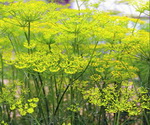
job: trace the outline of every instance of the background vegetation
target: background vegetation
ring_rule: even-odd
[[[150,64],[150,52],[149,29],[148,25],[142,20],[125,17],[117,16],[112,13],[104,12],[96,10],[96,4],[90,9],[81,9],[77,0],[78,10],[73,9],[69,9],[65,6],[59,5],[55,3],[48,3],[41,1],[15,2],[11,1],[7,3],[1,0],[0,9],[0,85],[0,121],[2,125],[150,125]],[[149,1],[141,4],[131,3],[136,6],[139,12],[139,16],[149,10]]]

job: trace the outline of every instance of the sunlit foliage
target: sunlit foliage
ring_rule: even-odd
[[[60,5],[53,3],[48,3],[40,1],[17,2],[9,1],[9,4],[0,4],[1,15],[0,20],[0,68],[0,120],[1,124],[5,124],[21,125],[23,120],[27,124],[49,125],[50,124],[70,124],[74,125],[93,124],[113,124],[118,125],[124,122],[125,124],[134,116],[134,120],[139,119],[142,124],[142,117],[148,125],[149,121],[148,117],[150,108],[149,88],[150,84],[150,52],[149,31],[137,29],[136,25],[142,25],[146,22],[126,17],[115,16],[105,12],[101,12],[94,9],[87,9],[81,10],[69,9],[65,6]],[[142,14],[147,9],[147,3],[138,9]],[[123,113],[126,113],[125,117],[121,118]]]

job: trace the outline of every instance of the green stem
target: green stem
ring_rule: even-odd
[[[42,89],[44,97],[46,108],[47,116],[48,120],[47,118],[49,124],[50,121],[50,117],[49,110],[49,104],[46,96],[46,92],[44,88],[44,86],[41,75],[38,73],[38,75]]]
[[[108,125],[107,120],[105,108],[104,106],[101,106],[100,117],[101,121],[100,125]]]
[[[30,29],[31,25],[29,21],[28,24],[28,38],[27,43],[28,41],[28,46],[30,46]],[[28,53],[30,53],[30,49],[28,49]]]
[[[6,105],[6,110],[9,123],[11,120],[9,108],[9,105]]]
[[[36,90],[37,96],[39,99],[40,97],[40,90],[41,86],[40,88],[39,83],[37,79],[34,75],[32,75],[34,80]],[[43,117],[46,125],[46,120],[43,109],[42,108],[42,102],[40,102],[38,103],[39,109],[39,119],[42,114]]]
[[[53,115],[54,114],[55,108],[55,97],[57,97],[56,95],[57,91],[57,89],[56,84],[54,79],[56,79],[52,77],[54,76],[51,76],[50,81],[51,86],[49,88],[51,91],[51,101],[52,105],[53,109],[52,107],[53,111]],[[56,99],[57,102],[57,98]]]
[[[140,11],[140,13],[136,21],[132,31],[132,35],[133,35],[138,22],[142,13]]]
[[[150,125],[150,122],[149,121],[146,113],[144,109],[143,113],[144,111],[144,116],[147,123],[147,125]]]
[[[15,53],[17,53],[17,51],[16,47],[13,42],[10,36],[8,34],[8,38],[12,46]]]
[[[78,10],[80,10],[80,6],[78,0],[76,0],[76,2]]]
[[[28,38],[27,43],[28,41],[28,47],[30,44],[30,29],[31,25],[29,21],[28,24]]]
[[[37,118],[33,117],[35,116],[33,115],[34,116],[30,115],[32,119],[34,119],[37,125],[41,125],[39,121],[38,122]]]
[[[55,110],[54,115],[55,116],[59,108],[60,104],[62,101],[65,94],[71,85],[77,80],[85,73],[89,66],[91,62],[94,55],[94,53],[98,43],[98,41],[97,41],[94,48],[89,61],[87,65],[80,75],[75,78],[72,82],[73,83],[69,83],[65,89],[62,95],[61,96],[57,106]]]
[[[1,82],[0,89],[2,93],[2,88],[4,85],[4,65],[3,61],[2,54],[0,54],[1,62]]]
[[[119,124],[120,112],[120,110],[117,114],[117,118],[116,125],[120,125]]]
[[[70,88],[70,97],[71,95],[70,99],[71,97],[70,102],[72,106],[74,98],[74,93],[72,85]],[[74,120],[74,112],[71,112],[71,124],[75,123],[73,122]],[[72,83],[72,79],[70,79],[70,83]]]
[[[148,94],[150,94],[150,88],[149,89],[150,86],[150,61],[148,62],[149,64],[148,76],[147,80],[148,79],[146,86],[146,88],[149,88],[148,90]]]

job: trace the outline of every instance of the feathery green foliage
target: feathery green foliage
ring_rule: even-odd
[[[41,1],[36,1],[33,0],[25,2],[17,2],[9,1],[9,4],[0,4],[1,17],[0,18],[0,78],[0,120],[1,124],[24,125],[28,124],[47,125],[51,124],[62,125],[109,125],[107,124],[121,125],[128,124],[128,122],[136,120],[141,125],[143,121],[148,125],[150,124],[149,118],[150,110],[150,100],[149,96],[150,92],[150,52],[149,31],[136,28],[137,24],[142,26],[146,23],[138,19],[134,19],[127,17],[114,16],[109,13],[103,12],[93,9],[87,9],[81,10],[69,9],[65,6],[59,5],[55,3],[48,3]],[[147,3],[136,10],[142,13],[149,10]],[[5,0],[0,2],[5,3]]]

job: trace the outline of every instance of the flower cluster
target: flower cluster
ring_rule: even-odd
[[[150,109],[149,107],[150,105],[150,100],[148,97],[147,92],[148,92],[147,90],[142,88],[138,88],[139,91],[137,93],[136,91],[133,87],[133,83],[127,81],[122,83],[122,87],[118,89],[118,85],[109,84],[106,88],[101,89],[97,87],[96,88],[92,88],[88,90],[83,92],[85,100],[86,99],[88,99],[89,102],[95,105],[100,106],[105,106],[108,113],[115,113],[120,111],[121,112],[125,111],[129,113],[129,115],[139,115],[143,110],[144,109]]]
[[[34,112],[34,108],[37,107],[37,104],[39,100],[38,98],[31,98],[33,99],[28,99],[26,103],[23,102],[25,101],[19,100],[15,103],[12,105],[11,105],[10,109],[13,110],[17,109],[22,116],[26,115],[27,113],[31,113],[30,114]]]

